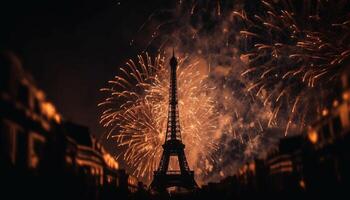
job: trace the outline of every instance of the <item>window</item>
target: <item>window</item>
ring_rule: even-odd
[[[13,122],[6,120],[2,121],[0,121],[1,128],[0,141],[0,149],[2,156],[13,164],[16,164],[17,152],[17,133],[19,129],[19,126]]]
[[[42,158],[43,158],[44,150],[44,144],[46,140],[43,136],[37,133],[33,132],[32,131],[29,135],[28,146],[28,165],[30,168],[34,168],[34,169],[38,167]]]

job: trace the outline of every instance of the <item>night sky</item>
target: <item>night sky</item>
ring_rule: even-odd
[[[103,1],[83,0],[62,0],[60,1],[13,1],[6,3],[0,2],[0,22],[1,26],[0,41],[0,50],[12,50],[19,56],[26,71],[32,74],[37,83],[38,87],[44,90],[48,97],[56,106],[65,119],[73,121],[88,126],[93,134],[100,136],[104,131],[98,122],[101,111],[97,106],[103,97],[99,91],[100,88],[106,85],[107,81],[116,75],[118,67],[126,62],[128,58],[133,58],[146,47],[146,41],[142,43],[142,33],[138,32],[140,27],[152,13],[169,5],[163,0],[142,1],[130,0],[125,1],[107,0]],[[130,40],[140,41],[136,44],[130,45]]]

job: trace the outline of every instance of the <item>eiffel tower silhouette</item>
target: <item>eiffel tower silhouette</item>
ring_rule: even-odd
[[[166,133],[165,142],[162,146],[163,148],[163,152],[158,169],[154,172],[154,176],[150,188],[154,190],[162,191],[170,187],[175,186],[185,188],[189,190],[192,190],[198,187],[198,186],[194,179],[194,171],[191,171],[188,165],[185,155],[184,151],[185,145],[182,143],[180,126],[177,93],[177,78],[176,71],[178,63],[173,51],[173,55],[170,61],[171,70],[170,71],[170,78],[169,101],[168,115],[167,128]],[[170,157],[177,157],[178,162],[179,170],[169,170],[169,165]]]

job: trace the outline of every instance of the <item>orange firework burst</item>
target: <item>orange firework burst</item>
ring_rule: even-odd
[[[339,75],[343,69],[342,62],[350,57],[349,33],[350,23],[349,12],[349,1],[287,1],[281,0],[279,1],[260,1],[263,10],[257,14],[247,13],[243,11],[234,12],[237,17],[241,19],[244,27],[240,34],[246,45],[246,51],[241,57],[250,66],[241,74],[253,81],[248,90],[255,91],[257,96],[261,96],[264,100],[264,104],[271,104],[274,110],[269,121],[270,126],[278,123],[278,115],[289,113],[285,122],[285,136],[289,128],[296,123],[302,129],[319,116],[324,107],[328,107],[334,97],[335,92],[329,88],[338,84]]]
[[[162,150],[162,144],[164,143],[168,109],[169,73],[166,59],[162,54],[152,58],[147,54],[138,57],[137,63],[130,59],[124,67],[119,68],[121,75],[117,76],[109,82],[109,87],[101,89],[101,91],[108,92],[108,97],[98,106],[103,106],[105,110],[102,115],[100,123],[109,130],[108,137],[115,139],[121,152],[119,156],[126,162],[135,175],[147,181],[149,181],[159,162]],[[210,86],[206,75],[201,72],[198,63],[189,63],[187,58],[179,59],[178,76],[178,80],[180,121],[182,129],[183,140],[186,147],[186,153],[189,158],[189,164],[196,170],[203,173],[211,169],[214,161],[213,157],[217,147],[215,137],[213,136],[217,128],[218,114],[216,107],[216,103],[213,99],[211,93],[215,88]]]

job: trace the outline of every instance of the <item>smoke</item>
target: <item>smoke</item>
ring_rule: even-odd
[[[296,124],[288,124],[288,116],[283,108],[279,108],[278,116],[274,103],[265,99],[269,94],[267,90],[263,89],[257,93],[251,90],[255,83],[251,78],[242,75],[249,67],[249,59],[241,54],[246,47],[246,43],[242,43],[241,33],[242,25],[233,11],[245,8],[245,1],[216,1],[210,0],[198,1],[176,1],[174,8],[155,12],[141,27],[139,33],[141,38],[136,38],[132,45],[138,46],[138,40],[145,46],[144,51],[157,53],[164,52],[169,56],[174,46],[178,56],[187,58],[188,63],[197,63],[198,71],[208,76],[208,85],[216,89],[207,91],[213,97],[218,116],[218,120],[213,121],[216,131],[203,131],[203,137],[211,139],[218,146],[210,152],[212,160],[202,159],[203,149],[185,149],[190,167],[195,171],[197,181],[201,184],[222,179],[222,177],[234,174],[241,165],[255,158],[266,156],[266,152],[285,134],[285,126],[289,126],[289,131],[294,135]]]
[[[238,167],[256,157],[263,156],[266,151],[266,147],[276,140],[268,140],[264,137],[278,138],[283,134],[271,135],[266,135],[268,121],[273,113],[269,105],[264,106],[261,97],[251,93],[248,89],[253,83],[240,74],[247,69],[247,63],[243,62],[240,56],[241,42],[238,23],[232,11],[244,7],[243,3],[239,2],[219,1],[182,1],[177,3],[174,9],[160,12],[159,17],[155,14],[145,25],[146,29],[150,27],[152,35],[152,46],[156,46],[156,50],[170,53],[174,46],[178,55],[188,57],[189,62],[198,62],[199,71],[208,75],[210,84],[216,89],[211,91],[218,113],[217,128],[215,132],[203,132],[202,134],[213,139],[214,143],[218,144],[218,148],[211,152],[214,161],[198,159],[201,155],[201,149],[186,151],[189,164],[196,174],[196,180],[201,184],[212,181],[218,181],[224,176],[231,175],[236,172]]]

